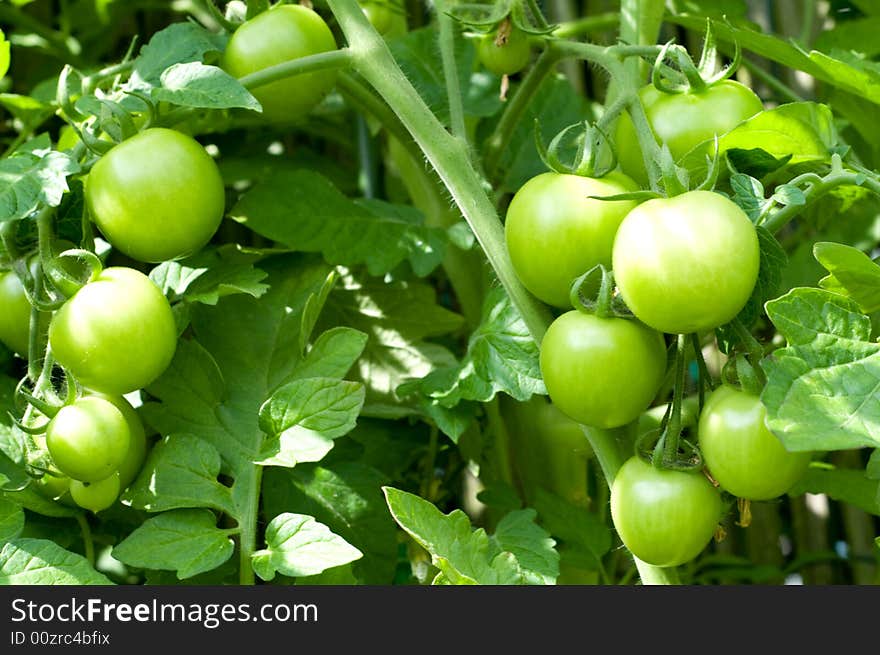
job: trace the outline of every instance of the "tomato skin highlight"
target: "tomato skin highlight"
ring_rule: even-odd
[[[0,273],[0,339],[8,348],[24,358],[28,357],[31,306],[25,294],[24,288],[15,272],[10,271]]]
[[[106,478],[116,471],[123,460],[129,447],[130,435],[124,416],[112,403],[97,397],[84,397],[60,409],[49,423],[46,430],[46,445],[55,464],[61,472],[73,479],[86,482],[96,482]]]
[[[789,452],[765,424],[766,410],[759,398],[725,384],[713,392],[707,400],[699,420],[699,445],[707,468],[723,489],[736,496],[754,501],[769,500],[786,493],[807,470],[811,459],[811,452]]]
[[[516,273],[525,287],[541,301],[562,309],[570,308],[569,292],[573,280],[599,263],[610,268],[613,242],[619,226],[626,216],[636,205],[636,201],[602,201],[587,196],[610,196],[634,191],[638,188],[633,181],[619,173],[612,173],[600,179],[550,172],[531,178],[516,192],[508,207],[505,226],[505,238]]]
[[[105,479],[89,483],[85,483],[75,480],[70,482],[70,496],[78,506],[96,513],[112,506],[118,497],[120,490],[120,477],[118,472],[115,472]]]
[[[161,375],[171,362],[176,348],[177,332],[170,305],[157,286],[140,272],[124,267],[110,267],[101,272],[96,279],[83,287],[55,313],[49,327],[49,342],[58,363],[67,368],[84,387],[116,396],[145,387]]]
[[[659,331],[672,334],[699,332],[715,328],[732,320],[747,302],[757,281],[760,261],[759,241],[754,226],[744,212],[732,201],[717,193],[706,191],[692,191],[675,197],[653,199],[639,205],[624,218],[615,238],[612,260],[616,283],[627,306],[642,322]]]
[[[708,544],[721,517],[721,495],[701,472],[660,470],[638,457],[632,457],[623,464],[612,483],[610,500],[613,523],[622,541],[634,556],[647,563],[660,567],[671,567],[683,564],[695,558]]]
[[[103,234],[115,248],[136,260],[147,262],[159,262],[188,256],[202,248],[212,237],[222,221],[225,205],[224,185],[217,165],[197,141],[179,132],[163,128],[151,128],[115,146],[96,163],[86,180],[86,197],[92,218]]]
[[[601,428],[619,427],[635,420],[650,404],[662,383],[666,366],[666,352],[664,340],[660,334],[635,321],[621,318],[603,318],[573,310],[556,319],[545,334],[540,351],[540,367],[550,398],[561,411],[579,423]]]
[[[654,135],[660,144],[666,143],[674,159],[678,161],[698,145],[730,131],[742,122],[763,111],[763,103],[753,91],[744,85],[732,80],[724,80],[707,87],[704,91],[669,94],[658,90],[652,85],[645,85],[638,93]],[[647,187],[648,177],[635,129],[630,116],[624,112],[616,124],[615,141],[621,169],[641,185]]]
[[[307,56],[338,49],[333,34],[321,16],[312,10],[300,5],[286,4],[276,6],[256,16],[239,27],[230,39],[223,57],[223,69],[238,78],[272,66]],[[335,69],[327,69],[282,79],[253,89],[252,93],[263,106],[262,117],[269,121],[282,123],[300,120],[333,88],[336,78]]]

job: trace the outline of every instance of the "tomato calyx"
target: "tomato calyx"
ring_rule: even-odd
[[[715,36],[712,27],[711,20],[707,19],[706,31],[699,64],[695,64],[685,48],[669,41],[660,50],[653,66],[651,76],[652,83],[657,90],[667,94],[698,93],[704,92],[711,86],[729,78],[735,73],[741,62],[741,49],[738,42],[734,42],[735,51],[731,62],[719,70],[718,65],[719,60]],[[668,59],[674,66],[667,64]]]
[[[632,319],[633,315],[619,294],[615,293],[614,279],[613,272],[600,263],[574,280],[570,289],[569,298],[573,308],[579,311],[596,315],[601,318],[617,317]]]
[[[539,124],[536,118],[535,123],[535,145],[541,159],[547,167],[557,173],[577,175],[587,177],[601,178],[617,168],[618,162],[616,150],[601,123],[590,124],[587,120],[567,126],[554,136],[548,145],[544,145]],[[570,133],[576,133],[577,150],[571,163],[567,165],[562,159],[563,152],[570,149],[566,144]],[[626,199],[615,196],[607,199],[611,200]]]

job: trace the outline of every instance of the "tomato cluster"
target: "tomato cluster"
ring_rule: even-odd
[[[752,221],[740,207],[722,193],[698,189],[639,203],[631,192],[647,187],[649,179],[631,119],[625,114],[618,120],[615,140],[621,168],[600,178],[550,172],[532,178],[515,193],[507,210],[505,236],[512,264],[523,285],[541,301],[565,311],[552,322],[541,343],[539,364],[552,404],[576,422],[598,429],[611,429],[636,422],[656,399],[667,371],[664,335],[704,334],[735,319],[750,297],[759,276],[760,243]],[[757,396],[724,385],[710,395],[693,425],[707,472],[654,466],[637,454],[622,466],[611,487],[612,519],[623,542],[636,557],[655,566],[676,566],[695,558],[710,541],[722,516],[722,490],[746,500],[767,500],[785,493],[806,470],[811,454],[789,452],[765,425],[766,411]],[[649,85],[639,93],[652,132],[679,163],[693,151],[763,110],[761,100],[746,86],[727,80],[682,93],[664,93]],[[617,291],[633,316],[616,315],[607,301],[570,310],[573,281],[597,265],[612,269]]]

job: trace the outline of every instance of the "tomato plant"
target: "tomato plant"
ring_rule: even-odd
[[[525,287],[541,300],[559,308],[570,307],[569,292],[573,280],[599,263],[610,267],[612,247],[617,230],[624,217],[636,204],[632,201],[602,201],[591,196],[611,196],[636,190],[636,184],[623,175],[614,173],[600,179],[548,172],[530,179],[514,195],[507,210],[505,228],[506,242],[514,268]]]
[[[633,457],[622,466],[611,487],[611,511],[615,527],[623,542],[634,555],[646,562],[661,567],[678,566],[695,558],[710,542],[721,517],[721,495],[701,473],[669,470],[659,470],[637,457]]]
[[[584,424],[605,428],[620,426],[635,420],[651,403],[663,379],[666,363],[665,345],[661,335],[637,322],[613,317],[605,318],[571,310],[557,319],[549,328],[541,345],[540,364],[543,377],[553,403],[568,416]]]
[[[282,4],[260,14],[239,27],[231,37],[224,53],[223,66],[232,76],[241,77],[285,62],[336,49],[334,36],[320,15],[302,5],[290,5]],[[335,79],[334,71],[330,70],[302,74],[269,83],[255,90],[254,94],[262,106],[262,116],[268,120],[285,122],[299,120],[332,89]]]
[[[217,229],[223,216],[225,199],[223,183],[216,165],[200,144],[184,134],[166,128],[150,128],[116,146],[98,161],[87,178],[86,197],[94,221],[113,246],[134,259],[149,262],[159,262],[191,255],[208,242]]]
[[[92,389],[111,394],[122,394],[142,388],[156,379],[170,364],[176,345],[176,328],[170,306],[156,285],[136,270],[123,267],[112,267],[102,271],[95,279],[81,289],[57,311],[49,327],[49,341],[57,361],[67,368],[80,383]]]
[[[782,3],[710,2],[612,2],[504,0],[476,3],[333,0],[309,5],[265,1],[161,2],[0,2],[0,342],[0,507],[0,584],[300,585],[481,584],[871,584],[880,581],[877,362],[880,303],[880,128],[870,119],[879,102],[870,2]]]
[[[669,333],[699,332],[715,328],[732,320],[743,307],[754,289],[759,269],[759,246],[754,227],[744,212],[733,202],[719,194],[705,191],[693,191],[673,198],[649,200],[634,209],[623,219],[614,242],[613,267],[620,291],[628,306],[640,320],[657,330]]]
[[[765,424],[766,410],[757,397],[729,386],[723,386],[712,393],[701,413],[699,421],[699,444],[707,467],[721,488],[737,496],[751,500],[768,500],[779,496],[787,491],[804,475],[811,458],[810,452],[789,452]]]

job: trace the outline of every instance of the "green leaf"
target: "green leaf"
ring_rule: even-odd
[[[182,434],[171,434],[153,447],[144,466],[137,479],[122,496],[122,500],[136,508],[152,512],[159,512],[172,509],[208,507],[232,514],[236,513],[229,488],[222,485],[217,480],[221,467],[221,457],[212,445],[194,436]]]
[[[10,492],[3,492],[1,496],[11,501],[32,512],[45,516],[57,518],[63,518],[74,517],[79,513],[78,510],[61,504],[48,499],[33,489],[34,485],[32,484],[18,491]]]
[[[179,299],[211,305],[216,305],[221,297],[241,293],[257,298],[265,294],[269,287],[263,281],[267,275],[265,271],[254,267],[256,262],[263,257],[263,253],[246,250],[234,244],[228,244],[215,249],[207,249],[185,260],[164,262],[152,269],[149,276],[172,300]]]
[[[5,544],[0,552],[0,585],[112,585],[111,581],[92,567],[84,557],[66,550],[49,540],[26,538],[13,540]]]
[[[880,344],[871,341],[871,322],[851,299],[819,289],[797,288],[766,305],[768,316],[788,342],[788,347],[776,351],[763,363],[769,381],[760,397],[768,411],[767,424],[790,451],[822,451],[880,445]]]
[[[503,392],[520,401],[526,400],[534,394],[546,394],[538,360],[539,350],[520,315],[501,287],[496,287],[488,294],[484,304],[481,324],[470,337],[466,354],[460,363],[433,371],[418,381],[405,385],[397,391],[401,396],[417,391],[445,407],[454,407],[462,400],[485,402],[492,400],[498,392]]]
[[[589,555],[589,566],[594,569],[600,565],[602,556],[610,550],[612,545],[611,531],[595,514],[572,504],[557,495],[538,487],[532,504],[538,512],[540,523],[549,530],[552,535],[559,538],[569,547],[576,547],[578,551]]]
[[[313,517],[299,514],[285,513],[273,518],[266,530],[266,538],[267,548],[253,553],[252,560],[254,571],[264,580],[272,580],[277,572],[293,577],[315,575],[327,569],[349,563],[362,557],[362,553],[332,531],[325,525],[316,521]]]
[[[0,98],[0,105],[26,126],[37,127],[54,112],[53,107],[30,96],[7,93],[1,93]],[[15,152],[20,153],[34,150],[33,146],[29,149],[17,148]],[[45,148],[51,147],[51,142],[45,144]]]
[[[880,502],[878,502],[878,490],[880,490],[880,482],[867,476],[865,471],[848,469],[831,469],[815,467],[811,467],[789,492],[790,496],[795,497],[804,493],[825,494],[835,500],[853,505],[874,516],[880,516]]]
[[[316,340],[294,372],[295,377],[299,379],[323,377],[340,379],[344,377],[356,362],[362,353],[366,345],[368,337],[365,333],[346,327],[340,327],[331,329],[321,334]]]
[[[242,108],[259,111],[262,107],[255,97],[233,77],[218,67],[205,65],[199,62],[176,63],[161,73],[161,86],[152,89],[152,96],[155,100],[187,107],[218,109],[233,108]]]
[[[291,382],[280,388],[260,409],[260,427],[269,436],[261,451],[258,463],[264,466],[279,466],[292,467],[299,463],[320,461],[333,447],[333,440],[346,434],[354,427],[364,401],[363,384],[331,378],[309,378]]]
[[[523,513],[531,510],[518,510],[515,517],[508,522],[501,534],[505,547],[500,545],[498,537],[490,539],[483,529],[472,530],[468,517],[458,508],[445,516],[432,504],[418,496],[389,487],[383,487],[388,505],[395,520],[411,537],[431,554],[433,563],[444,575],[443,583],[460,584],[523,584],[546,580],[553,565],[548,551],[553,545],[546,532],[525,527],[523,521],[534,519],[534,511],[528,517]],[[519,561],[514,553],[502,548],[514,548],[525,561]],[[555,558],[556,568],[558,573],[558,558]]]
[[[866,475],[869,479],[876,480],[880,480],[880,449],[875,449],[870,456],[866,469]]]
[[[0,78],[4,77],[8,71],[10,64],[10,43],[5,39],[5,35],[1,29],[0,32]]]
[[[280,170],[259,182],[243,195],[230,212],[231,217],[257,233],[297,251],[322,253],[327,263],[351,265],[364,264],[371,275],[382,275],[391,271],[404,261],[409,261],[416,275],[425,276],[442,261],[446,240],[445,231],[425,226],[421,214],[411,208],[375,201],[354,202],[344,195],[326,178],[309,170],[288,171]]]
[[[314,517],[363,553],[363,558],[354,563],[354,571],[358,580],[365,584],[388,584],[392,582],[397,561],[396,528],[385,504],[380,487],[388,482],[386,475],[358,461],[318,465],[306,464],[291,469],[271,468],[264,473],[263,502],[264,512],[270,516],[292,509]]]
[[[135,64],[133,72],[127,86],[134,90],[148,90],[152,87],[160,87],[162,75],[165,71],[176,64],[203,61],[205,54],[212,52],[223,52],[227,38],[224,34],[216,34],[211,32],[194,22],[180,22],[172,25],[154,34],[149,41],[141,50]]]
[[[820,284],[824,289],[845,295],[856,301],[865,313],[871,313],[880,310],[880,266],[860,250],[846,245],[828,242],[819,242],[814,245],[813,252],[818,262],[829,271],[830,275],[820,280]]]
[[[497,525],[492,539],[502,551],[509,552],[514,556],[521,567],[526,584],[543,585],[554,584],[559,574],[559,555],[554,547],[556,542],[549,533],[535,523],[537,512],[530,508],[508,512]]]
[[[0,542],[7,542],[12,540],[19,536],[24,526],[25,519],[23,510],[19,505],[7,499],[0,497]]]
[[[22,153],[0,160],[0,222],[25,218],[35,211],[41,203],[54,207],[60,205],[63,194],[68,190],[66,177],[79,171],[79,164],[67,154],[53,151],[49,152],[36,151]]]
[[[134,567],[177,571],[178,579],[185,579],[216,568],[229,559],[233,553],[234,545],[227,531],[216,528],[216,519],[213,513],[207,510],[196,510],[188,509],[170,511],[149,519],[113,548],[112,556],[127,565]]]
[[[341,277],[340,281],[328,298],[319,326],[324,329],[338,325],[349,326],[368,335],[367,345],[357,364],[357,376],[367,387],[365,413],[384,416],[386,411],[393,416],[407,415],[406,410],[394,414],[394,410],[401,402],[395,391],[405,379],[423,377],[436,367],[452,365],[455,360],[449,351],[439,345],[423,341],[426,337],[442,335],[457,329],[462,325],[462,317],[438,305],[433,287],[420,282],[406,281],[382,282],[372,278],[360,278],[349,274]]]

